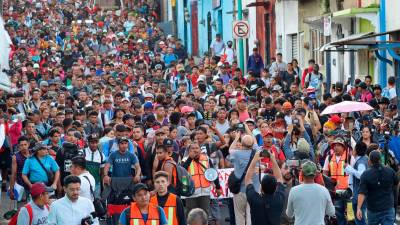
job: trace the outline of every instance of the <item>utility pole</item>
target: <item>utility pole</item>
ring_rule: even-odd
[[[245,69],[244,68],[244,59],[243,42],[243,38],[239,38],[238,42],[239,46],[238,44],[239,50],[238,48],[239,54],[239,64],[240,68],[244,74]],[[237,6],[238,8],[238,20],[242,20],[243,19],[242,8],[242,0],[237,0],[238,2]]]

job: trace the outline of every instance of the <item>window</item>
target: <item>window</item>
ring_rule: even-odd
[[[312,59],[313,59],[320,65],[324,65],[324,52],[320,52],[319,50],[322,46],[326,44],[330,38],[324,36],[322,31],[314,29],[310,31],[310,49],[311,53],[310,54]]]
[[[291,53],[292,59],[294,58],[298,59],[299,57],[298,39],[298,38],[297,34],[293,34],[292,36],[291,34]]]

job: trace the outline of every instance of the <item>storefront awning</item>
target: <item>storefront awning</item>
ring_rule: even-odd
[[[328,51],[332,49],[332,48],[336,48],[342,46],[348,45],[356,42],[361,39],[362,40],[369,35],[371,35],[374,33],[372,32],[368,32],[366,33],[362,33],[358,34],[350,35],[344,38],[334,41],[333,41],[322,46],[319,50],[320,51]],[[357,49],[367,48],[369,46],[358,46]],[[344,50],[345,50],[345,48],[341,48]]]
[[[335,12],[332,13],[332,19],[333,21],[342,19],[347,18],[360,18],[365,19],[371,22],[371,23],[374,27],[378,27],[378,17],[379,7],[368,7],[364,8],[351,8]]]

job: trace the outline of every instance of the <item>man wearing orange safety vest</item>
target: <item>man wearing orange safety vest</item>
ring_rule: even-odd
[[[135,185],[133,192],[133,197],[135,202],[132,202],[130,207],[127,208],[121,213],[119,221],[119,225],[169,225],[164,212],[162,208],[156,205],[150,203],[150,193],[148,188],[144,183],[139,183]]]
[[[325,174],[331,178],[337,180],[336,190],[346,190],[349,186],[349,176],[345,172],[345,168],[348,163],[349,165],[349,160],[347,160],[351,158],[347,145],[342,137],[336,137],[332,144],[333,148],[333,154],[327,157],[325,161],[323,169]],[[338,198],[334,202],[336,212],[335,212],[338,224],[339,225],[344,225],[347,223],[345,215],[346,206],[347,200]]]
[[[188,212],[192,209],[196,208],[200,208],[204,210],[210,216],[210,203],[211,187],[211,182],[205,178],[205,171],[210,168],[213,168],[212,164],[209,158],[206,153],[201,153],[200,145],[196,142],[194,142],[189,145],[188,150],[188,157],[186,161],[182,165],[189,173],[191,175],[195,185],[195,190],[194,194],[186,199],[186,203],[187,211]],[[221,188],[218,177],[214,182],[217,196],[219,196],[223,193]]]
[[[172,193],[169,193],[167,188],[169,184],[168,180],[169,176],[168,172],[162,171],[158,171],[153,175],[153,179],[156,195],[152,196],[150,200],[151,204],[157,205],[163,208],[168,221],[168,225],[187,225],[185,215],[183,203],[179,197]]]

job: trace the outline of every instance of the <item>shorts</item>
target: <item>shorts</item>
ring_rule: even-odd
[[[220,209],[219,200],[217,199],[211,199],[210,202],[210,210],[211,212],[210,219],[215,220],[220,220],[221,218],[221,213]]]
[[[0,153],[0,170],[9,169],[11,168],[12,160],[11,153],[9,149],[5,150],[4,152]]]

